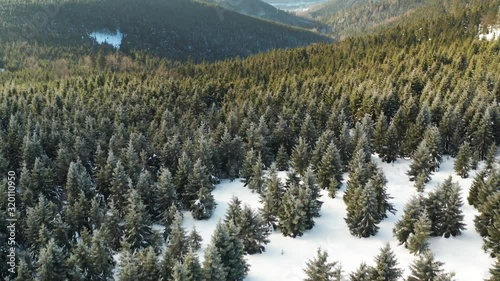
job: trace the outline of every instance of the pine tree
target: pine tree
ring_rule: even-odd
[[[280,145],[276,157],[276,168],[282,171],[288,170],[289,166],[289,157],[285,147],[282,145]]]
[[[378,153],[381,158],[385,157],[384,152],[384,147],[386,143],[386,141],[389,125],[387,121],[387,117],[385,115],[383,111],[381,111],[376,123],[374,133],[374,151]]]
[[[493,267],[489,271],[491,276],[489,277],[491,278],[487,280],[490,281],[495,281],[500,280],[500,255],[496,257],[496,262]]]
[[[242,182],[244,183],[244,187],[248,185],[253,175],[253,168],[255,164],[257,161],[257,156],[254,150],[250,148],[246,153],[241,172]]]
[[[120,224],[121,220],[118,211],[115,207],[115,203],[111,200],[108,212],[101,227],[106,241],[109,243],[111,249],[117,251],[120,247],[120,242],[123,235],[123,226]]]
[[[318,248],[316,253],[316,257],[315,257],[307,262],[306,267],[304,271],[307,276],[305,281],[333,281],[335,277],[335,271],[337,266],[337,262],[329,263],[328,260],[328,253]]]
[[[168,280],[177,281],[188,281],[188,273],[186,270],[186,269],[181,262],[176,262],[173,267],[172,270],[172,278]]]
[[[254,192],[258,192],[256,193],[261,194],[263,193],[263,187],[264,181],[262,177],[263,177],[263,172],[262,170],[264,165],[263,164],[260,156],[257,156],[257,161],[253,164],[252,169],[252,176],[249,181],[248,184],[248,188]]]
[[[483,248],[486,250],[491,250],[491,253],[494,254],[500,255],[499,239],[498,235],[499,235],[498,229],[499,223],[500,218],[495,211],[500,209],[500,192],[496,192],[491,196],[488,199],[484,204],[479,207],[479,215],[476,215],[474,219],[474,223],[476,230],[483,238]]]
[[[469,194],[467,199],[469,204],[477,208],[479,207],[478,200],[478,195],[480,190],[482,190],[485,184],[485,179],[487,174],[486,170],[482,170],[476,174],[469,190]]]
[[[66,179],[65,191],[69,201],[69,204],[75,203],[71,200],[76,200],[82,192],[87,198],[91,198],[93,190],[92,181],[84,166],[82,164],[78,159],[77,163],[73,162],[70,163]]]
[[[51,239],[44,248],[41,249],[39,255],[38,260],[36,266],[36,280],[45,281],[59,280],[59,276],[66,276],[67,270],[68,270],[65,263],[65,258],[63,250]]]
[[[102,230],[94,231],[91,241],[90,252],[91,260],[93,264],[93,270],[90,276],[94,276],[95,280],[99,280],[98,278],[102,278],[101,280],[105,280],[112,277],[113,273],[113,270],[115,266],[115,262],[112,255],[112,251],[105,238],[104,234]]]
[[[494,162],[495,164],[495,158],[497,151],[498,148],[495,142],[489,147],[485,161],[485,169],[487,170],[491,170],[493,167]]]
[[[397,129],[394,122],[391,122],[387,130],[384,145],[383,145],[381,154],[383,162],[391,163],[395,162],[400,153],[399,139]]]
[[[194,252],[198,251],[201,247],[201,242],[203,241],[202,237],[197,231],[195,227],[194,226],[188,237],[188,244],[190,249]]]
[[[128,281],[139,280],[139,277],[141,269],[139,267],[139,263],[138,263],[136,255],[131,253],[131,252],[125,250],[121,254],[120,261],[120,265],[121,269],[119,274],[118,277],[119,281]]]
[[[115,167],[113,171],[113,175],[111,183],[111,197],[115,204],[115,207],[118,211],[118,213],[122,218],[125,213],[125,209],[127,205],[126,202],[126,195],[131,187],[131,180],[127,175],[123,166],[120,160],[118,160]]]
[[[420,174],[424,174],[427,178],[426,182],[430,181],[431,169],[430,171],[431,166],[430,164],[432,160],[430,152],[428,148],[425,140],[423,140],[417,148],[413,155],[413,160],[410,166],[410,170],[406,173],[410,177],[410,181],[415,181]]]
[[[187,195],[187,190],[188,180],[193,171],[192,163],[186,152],[183,152],[181,156],[178,160],[176,172],[174,178],[174,184],[177,189],[177,195],[180,196],[181,202],[183,206],[187,208],[189,206],[189,198],[186,198],[186,195],[191,198],[196,197],[196,193],[198,190],[193,194],[192,191]]]
[[[299,138],[297,143],[292,151],[291,158],[291,167],[295,169],[295,170],[299,175],[303,175],[309,165],[309,155],[308,146],[306,142],[303,138]]]
[[[416,254],[422,254],[427,250],[429,245],[428,241],[431,231],[431,223],[429,219],[426,211],[421,213],[419,219],[415,223],[413,227],[415,231],[408,238],[407,247],[411,253]]]
[[[404,212],[402,218],[398,221],[397,221],[393,230],[394,235],[400,243],[405,245],[407,247],[408,240],[411,234],[415,233],[415,225],[416,221],[420,218],[424,208],[424,199],[421,195],[417,197],[413,197],[408,201],[404,207]]]
[[[451,281],[452,274],[444,273],[442,267],[443,263],[439,261],[435,261],[434,256],[431,251],[427,251],[416,260],[410,265],[410,274],[407,279],[409,281],[423,281],[421,280],[430,281],[434,280],[445,281]]]
[[[277,219],[281,203],[281,199],[283,192],[283,187],[281,181],[278,177],[276,167],[273,163],[270,168],[268,174],[270,175],[265,179],[264,188],[265,192],[261,197],[262,208],[260,209],[260,213],[263,219],[271,228],[275,228],[277,224]]]
[[[384,174],[382,169],[376,168],[371,179],[370,180],[374,190],[376,197],[378,209],[378,218],[380,222],[385,218],[387,218],[387,212],[395,214],[396,210],[393,204],[389,203],[389,200],[393,198],[387,193],[387,180]]]
[[[155,252],[153,247],[147,247],[149,248],[139,251],[137,259],[138,265],[140,269],[138,273],[138,280],[145,281],[154,281],[159,279],[160,274],[160,270],[158,260]]]
[[[203,266],[203,274],[204,280],[209,281],[227,281],[227,275],[220,255],[217,249],[214,245],[209,245],[205,251]]]
[[[207,187],[203,186],[199,191],[196,200],[192,203],[191,208],[192,217],[198,220],[209,219],[212,215],[213,210],[215,209],[216,205],[214,198],[211,192]]]
[[[372,267],[367,265],[366,263],[362,262],[356,271],[351,273],[349,276],[349,280],[352,281],[373,281],[376,273],[375,268]]]
[[[360,237],[368,237],[374,235],[378,232],[379,214],[377,203],[374,195],[375,193],[371,181],[370,181],[363,190],[358,190],[353,194],[353,198],[349,202],[347,208],[347,216],[345,220],[352,235]]]
[[[195,252],[191,251],[189,251],[185,257],[184,260],[183,266],[186,273],[186,281],[195,281],[202,280],[202,276],[203,276],[201,265],[200,265],[198,257]]]
[[[239,239],[237,227],[230,223],[224,226],[220,221],[217,225],[213,235],[211,243],[217,250],[220,254],[226,276],[226,280],[242,281],[247,274],[249,267],[244,257],[243,242]]]
[[[155,214],[160,215],[169,210],[172,205],[178,205],[178,196],[175,185],[174,185],[172,176],[170,172],[167,168],[161,168],[160,171],[160,176],[159,176],[156,184],[156,188],[158,195],[155,202]]]
[[[170,234],[167,241],[166,250],[170,256],[178,260],[182,260],[188,251],[189,246],[188,244],[188,240],[186,236],[186,232],[182,224],[182,216],[178,211],[172,223]]]
[[[189,206],[192,208],[196,200],[199,200],[199,195],[201,190],[205,188],[204,194],[210,193],[213,189],[213,185],[210,181],[206,168],[202,163],[199,158],[195,163],[192,170],[189,174],[188,179],[187,185],[185,187],[184,192],[181,197],[184,206]]]
[[[261,217],[259,213],[255,212],[252,208],[247,205],[245,205],[241,211],[241,214],[236,223],[232,220],[228,222],[233,223],[238,227],[239,231],[238,236],[242,240],[244,247],[245,252],[249,254],[260,253],[263,251],[264,247],[269,241],[267,237],[270,235],[270,232],[267,224]]]
[[[336,191],[340,188],[343,177],[343,172],[340,154],[337,148],[332,141],[328,146],[318,166],[316,171],[318,184],[322,189],[326,189],[329,191],[329,195],[334,199]]]
[[[174,223],[176,216],[181,214],[175,205],[173,205],[166,211],[165,211],[163,215],[162,222],[165,227],[165,229],[163,235],[164,240],[167,241]]]
[[[327,129],[321,135],[316,142],[314,146],[314,149],[311,154],[311,159],[310,164],[316,169],[317,169],[322,158],[330,143],[334,141],[334,136],[332,131]]]
[[[283,235],[292,237],[301,236],[306,229],[307,210],[304,203],[300,201],[300,197],[304,198],[304,196],[300,196],[300,192],[304,193],[305,189],[301,189],[299,185],[293,183],[285,192],[283,196],[282,201],[278,215],[279,219],[279,226],[281,231]]]
[[[374,271],[373,280],[380,281],[395,281],[399,280],[402,276],[403,271],[397,267],[398,262],[395,255],[391,249],[389,244],[386,244],[386,246],[380,249],[380,253],[375,257],[375,261],[376,265]]]
[[[425,132],[424,136],[424,140],[425,140],[430,153],[432,155],[431,160],[430,170],[433,172],[437,172],[439,168],[442,161],[442,142],[439,130],[436,126],[428,126]]]
[[[136,190],[131,190],[129,195],[127,212],[125,216],[124,235],[122,243],[127,249],[134,250],[151,246],[153,232],[151,226],[151,220],[149,214],[148,214],[140,196]]]
[[[159,193],[157,187],[154,182],[148,170],[143,170],[139,175],[136,186],[136,190],[142,199],[148,213],[153,220],[157,220],[159,217],[159,211],[157,207],[157,198],[159,197]]]
[[[467,178],[470,167],[469,145],[466,141],[460,146],[459,151],[457,157],[454,164],[454,168],[455,172],[463,178]]]

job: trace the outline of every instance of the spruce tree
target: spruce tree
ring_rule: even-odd
[[[195,227],[194,226],[188,237],[188,244],[190,249],[194,252],[198,251],[201,247],[201,243],[203,240],[202,236],[199,234]]]
[[[343,177],[343,172],[340,154],[337,148],[332,141],[328,146],[321,159],[317,168],[316,174],[318,183],[321,188],[329,191],[329,195],[334,199],[336,191],[340,188]]]
[[[406,203],[404,207],[404,211],[403,215],[399,221],[397,221],[393,230],[394,235],[400,243],[405,245],[407,247],[408,240],[411,234],[415,233],[415,222],[420,218],[422,213],[424,209],[424,198],[421,196],[416,197],[414,196]]]
[[[491,276],[490,277],[488,280],[489,281],[495,281],[500,280],[500,255],[498,255],[496,259],[496,261],[494,265],[489,271]]]
[[[377,224],[380,222],[379,217],[379,213],[374,191],[371,180],[369,181],[363,190],[356,190],[352,198],[349,202],[347,208],[347,216],[345,220],[352,235],[360,237],[367,237],[375,235],[378,231],[379,228]]]
[[[429,219],[426,211],[421,213],[419,219],[415,223],[413,227],[414,231],[408,238],[407,247],[411,253],[415,254],[419,254],[423,253],[427,250],[429,245],[428,241],[431,231],[431,223]]]
[[[122,243],[126,249],[135,250],[151,246],[153,231],[151,227],[152,223],[149,214],[148,214],[140,196],[136,190],[131,190],[128,201],[128,206],[124,221],[124,235]]]
[[[289,157],[285,147],[282,145],[280,145],[276,157],[276,167],[281,171],[283,171],[288,170],[289,166]]]
[[[268,237],[270,234],[269,228],[266,222],[261,218],[260,214],[255,211],[246,204],[241,211],[241,215],[237,221],[236,225],[239,231],[238,234],[243,243],[245,252],[249,254],[254,254],[263,251],[265,245],[269,242]]]
[[[262,177],[263,177],[263,165],[260,155],[259,157],[258,155],[257,160],[254,164],[253,162],[252,171],[252,176],[249,181],[248,184],[248,188],[254,192],[258,192],[256,193],[261,194],[263,193],[263,187],[264,181]]]
[[[316,142],[314,146],[314,149],[311,154],[311,159],[310,164],[316,169],[318,168],[321,160],[330,143],[334,141],[334,136],[332,131],[327,129],[321,135]]]
[[[193,218],[198,220],[209,219],[212,215],[214,208],[215,210],[216,204],[214,198],[210,190],[206,187],[202,187],[198,192],[198,196],[191,206],[191,211]]]
[[[36,280],[45,281],[49,281],[58,280],[62,276],[66,276],[68,269],[65,263],[65,256],[62,248],[60,248],[51,238],[46,246],[41,249],[39,254],[38,259],[36,266]]]
[[[403,271],[397,267],[398,262],[395,255],[391,249],[390,245],[386,243],[386,246],[380,249],[380,253],[375,257],[375,261],[376,265],[374,271],[373,280],[380,281],[395,281],[399,280],[402,276]]]
[[[188,273],[186,269],[181,262],[176,262],[173,267],[172,270],[172,276],[170,280],[175,281],[188,281]]]
[[[430,152],[428,148],[425,140],[423,140],[417,148],[413,155],[413,159],[410,165],[410,170],[406,172],[411,181],[415,181],[420,174],[424,174],[427,178],[426,182],[430,181],[431,169],[430,171],[431,165],[431,160],[432,160]]]
[[[187,192],[187,187],[190,175],[193,173],[193,167],[191,160],[186,152],[183,152],[180,158],[178,158],[177,166],[176,171],[174,178],[174,184],[177,189],[177,195],[180,196],[181,202],[184,208],[189,208],[189,200],[196,196],[197,189],[193,194],[193,191]]]
[[[139,175],[136,186],[136,190],[142,199],[148,213],[154,221],[159,218],[159,213],[157,207],[158,190],[157,187],[153,181],[152,177],[149,171],[143,170]]]
[[[190,250],[185,257],[184,260],[183,266],[186,273],[186,281],[195,281],[202,280],[203,276],[201,265],[200,265],[198,257],[194,251]]]
[[[138,273],[138,280],[145,281],[154,281],[160,279],[160,270],[159,266],[158,259],[154,250],[152,247],[147,247],[149,248],[139,251],[137,258],[138,266],[140,269]]]
[[[493,167],[494,162],[495,164],[495,158],[498,148],[498,147],[495,142],[489,147],[485,161],[485,169],[487,170],[491,170]]]
[[[443,263],[435,260],[434,256],[431,251],[426,251],[424,254],[420,255],[418,259],[413,262],[410,266],[410,274],[407,279],[409,281],[423,281],[421,280],[430,281],[436,280],[443,281],[451,281],[451,274],[444,273],[442,267]]]
[[[263,219],[268,225],[269,227],[274,229],[277,224],[277,219],[281,203],[282,196],[283,192],[283,186],[277,174],[276,166],[273,164],[270,168],[268,174],[269,174],[264,183],[265,189],[264,193],[261,197],[262,208],[260,209],[260,213]]]
[[[120,265],[121,269],[119,274],[118,277],[119,281],[128,281],[139,280],[139,277],[141,269],[139,268],[139,264],[136,255],[126,250],[121,253],[120,261]]]
[[[437,172],[439,168],[442,161],[442,142],[439,130],[436,126],[428,126],[426,130],[424,135],[424,139],[426,142],[428,148],[431,155],[430,170],[433,172]]]
[[[367,265],[366,263],[362,262],[356,271],[352,272],[349,276],[349,281],[373,281],[376,273],[375,268],[372,267]]]
[[[154,213],[158,216],[155,218],[157,218],[166,212],[174,205],[178,205],[178,199],[177,188],[174,184],[173,179],[171,173],[168,168],[161,167],[160,174],[157,180],[155,189],[158,195],[155,199],[154,209]]]
[[[457,174],[463,178],[467,178],[468,177],[468,173],[470,169],[470,158],[469,153],[470,155],[469,143],[465,142],[460,146],[459,151],[457,157],[454,164],[454,169]]]
[[[300,175],[304,175],[304,174],[306,170],[309,165],[309,155],[308,146],[306,140],[300,137],[298,140],[298,142],[295,146],[292,151],[291,158],[291,167],[295,169],[296,172]]]
[[[240,281],[244,279],[247,274],[249,267],[244,257],[244,247],[242,242],[238,236],[238,231],[236,226],[231,223],[224,225],[219,222],[216,227],[211,242],[220,254],[226,276],[226,280],[231,280]]]
[[[188,251],[188,241],[186,236],[186,232],[182,224],[182,216],[178,211],[172,223],[171,229],[166,246],[166,250],[172,258],[178,260],[182,260]]]
[[[306,229],[307,211],[305,203],[298,200],[302,199],[306,199],[305,196],[300,196],[300,193],[305,194],[305,189],[301,188],[298,184],[293,183],[285,192],[283,196],[282,201],[278,215],[279,219],[279,225],[280,229],[284,236],[290,236],[292,237],[301,236]]]
[[[394,122],[391,122],[388,128],[386,133],[384,145],[383,144],[381,154],[383,162],[391,163],[395,162],[400,153],[399,139],[397,129]]]
[[[378,153],[381,158],[385,157],[384,152],[384,146],[386,145],[386,141],[389,125],[387,121],[387,117],[385,115],[383,111],[382,110],[379,116],[378,116],[374,131],[374,151]]]
[[[120,218],[125,214],[127,204],[126,203],[126,195],[131,187],[131,181],[126,173],[124,168],[120,160],[118,160],[114,169],[113,172],[110,191],[111,191],[111,197],[115,204],[115,207],[118,211]]]
[[[246,186],[250,183],[250,181],[253,175],[253,168],[255,164],[257,161],[257,157],[256,153],[253,148],[246,152],[241,172],[242,181],[245,187]]]
[[[104,280],[111,278],[113,274],[113,270],[115,266],[115,262],[112,255],[113,254],[111,248],[108,244],[109,243],[105,240],[105,236],[101,229],[94,232],[91,240],[90,253],[91,260],[93,264],[93,268],[91,276],[95,276],[95,280],[98,280],[98,277]]]
[[[480,190],[482,190],[485,184],[485,179],[487,174],[486,170],[482,170],[476,174],[469,190],[469,194],[467,198],[468,203],[476,208],[478,208],[479,207],[478,196]]]
[[[318,248],[315,257],[307,262],[306,267],[304,271],[307,276],[303,281],[331,281],[335,280],[336,272],[337,262],[331,262],[333,263],[328,262],[328,253]]]
[[[203,268],[203,276],[204,280],[209,281],[227,281],[227,275],[220,255],[217,249],[214,245],[209,245],[205,251],[204,257]]]

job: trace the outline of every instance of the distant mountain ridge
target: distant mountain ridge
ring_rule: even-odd
[[[138,1],[134,0],[67,0],[63,1],[49,0],[42,2],[35,1],[24,3],[6,0],[1,0],[0,5],[0,41],[9,43],[24,42],[41,46],[72,46],[96,48],[98,43],[88,35],[93,32],[104,30],[114,31],[119,29],[124,35],[120,50],[127,52],[141,51],[175,60],[211,61],[240,56],[245,56],[278,48],[292,48],[318,42],[329,42],[331,39],[315,33],[270,22],[243,15],[226,9],[222,18],[217,11],[217,6],[186,0],[171,0],[167,1],[155,0]]]
[[[314,20],[309,19],[295,15],[295,14],[280,10],[267,3],[260,0],[202,0],[208,3],[213,3],[229,10],[237,12],[246,15],[281,23],[284,24],[309,29],[318,28],[319,23]]]

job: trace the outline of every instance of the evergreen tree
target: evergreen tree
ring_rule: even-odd
[[[485,180],[487,172],[484,169],[476,174],[469,190],[469,194],[467,198],[469,205],[471,205],[477,208],[479,207],[478,201],[478,197],[479,191],[483,189],[485,184]]]
[[[113,275],[113,270],[115,266],[115,262],[112,255],[112,251],[106,240],[104,235],[101,230],[99,230],[94,232],[91,240],[90,253],[91,260],[93,264],[92,268],[93,268],[92,274],[89,276],[94,276],[92,280],[105,280],[111,278]]]
[[[207,219],[211,217],[213,209],[215,209],[215,201],[212,194],[213,186],[209,179],[204,166],[202,165],[200,159],[195,164],[192,172],[189,176],[188,184],[186,187],[186,192],[183,196],[184,204],[186,207],[189,204],[192,214],[194,218],[199,220],[203,219]]]
[[[214,198],[210,190],[203,186],[199,191],[196,200],[192,203],[191,208],[192,217],[198,220],[209,219],[212,215],[213,210],[215,209],[216,205]]]
[[[291,167],[295,169],[295,170],[299,175],[303,175],[309,165],[309,155],[308,146],[306,142],[307,141],[300,137],[297,143],[292,151],[291,158]]]
[[[148,170],[143,170],[139,175],[136,186],[136,189],[144,204],[148,213],[153,220],[158,220],[160,213],[158,207],[157,201],[159,196],[158,188],[153,181],[151,175]]]
[[[125,209],[127,205],[126,202],[126,195],[131,187],[131,180],[127,175],[123,166],[120,160],[118,160],[114,169],[111,184],[111,188],[110,190],[112,195],[112,199],[115,203],[115,207],[118,211],[120,218],[125,214]]]
[[[289,157],[285,147],[282,145],[280,145],[276,157],[276,168],[282,171],[288,170],[289,166]]]
[[[424,199],[421,195],[417,197],[413,197],[405,204],[404,211],[403,215],[399,221],[397,221],[393,230],[394,235],[398,240],[401,244],[405,244],[406,248],[408,245],[408,240],[410,236],[415,232],[415,224],[420,217],[424,209]]]
[[[498,227],[500,218],[496,212],[500,207],[500,192],[496,192],[491,196],[488,199],[484,204],[479,207],[479,214],[474,218],[474,222],[476,230],[483,238],[483,248],[486,250],[490,250],[493,255],[495,254],[500,255],[499,238],[499,234]]]
[[[245,252],[249,254],[253,254],[258,252],[262,252],[265,244],[269,243],[268,237],[270,234],[269,228],[266,222],[262,218],[259,213],[255,212],[252,208],[247,205],[241,210],[241,215],[235,224],[239,230],[238,236],[242,240],[244,247]],[[234,223],[233,220],[229,222]]]
[[[242,281],[247,274],[249,267],[244,257],[243,242],[239,239],[237,227],[230,223],[224,226],[220,221],[217,225],[213,235],[211,243],[217,250],[220,254],[226,276],[226,280]]]
[[[193,191],[187,193],[187,187],[189,180],[189,176],[193,173],[193,169],[191,161],[186,152],[183,152],[180,158],[178,158],[177,167],[176,172],[174,178],[174,184],[177,189],[177,195],[181,197],[181,202],[184,208],[190,206],[189,199],[193,199],[196,195],[198,190],[193,193]],[[200,174],[196,175],[200,177]],[[197,167],[200,168],[202,167]]]
[[[454,168],[455,172],[463,178],[467,178],[470,167],[469,145],[466,141],[460,146],[459,151],[457,157],[454,164]]]
[[[493,267],[489,271],[491,276],[489,277],[491,278],[487,280],[489,281],[493,281],[500,280],[500,255],[496,257],[496,262]]]
[[[252,169],[252,176],[249,181],[248,184],[248,188],[254,192],[261,194],[263,193],[263,187],[264,181],[262,177],[263,177],[263,173],[262,168],[263,170],[263,164],[260,156],[257,156],[257,161],[253,164]]]
[[[188,237],[188,243],[190,250],[194,252],[198,251],[201,247],[201,242],[203,241],[202,237],[197,231],[195,227],[194,226]]]
[[[340,154],[338,150],[333,142],[331,142],[324,153],[318,166],[316,172],[317,176],[317,180],[320,187],[329,191],[329,195],[334,199],[336,191],[340,188],[343,177],[343,172]]]
[[[124,250],[121,254],[120,261],[120,265],[121,269],[119,274],[118,277],[119,281],[128,281],[139,280],[139,277],[141,269],[139,268],[139,264],[135,255],[130,252]]]
[[[383,145],[381,153],[382,159],[384,162],[391,163],[395,162],[400,153],[399,139],[397,129],[394,122],[391,122],[388,128],[386,133],[384,145]]]
[[[226,281],[227,274],[226,273],[223,262],[222,263],[221,257],[217,249],[214,245],[209,245],[205,251],[203,266],[203,274],[204,280],[209,281]]]
[[[378,153],[381,158],[384,158],[384,146],[386,145],[386,141],[389,125],[387,121],[387,117],[385,115],[383,111],[382,111],[378,117],[377,120],[374,131],[374,151]]]
[[[137,258],[138,266],[140,269],[138,273],[138,280],[145,281],[154,281],[159,279],[160,274],[160,270],[158,260],[155,252],[152,246],[147,248],[140,251]]]
[[[418,192],[422,193],[424,191],[426,182],[427,182],[428,178],[426,174],[424,173],[419,173],[416,178],[415,183],[414,185]]]
[[[420,174],[424,174],[427,178],[426,182],[430,181],[431,169],[430,171],[431,166],[430,164],[432,160],[430,152],[428,148],[425,140],[423,140],[417,148],[413,155],[413,160],[410,166],[410,170],[406,173],[410,177],[410,181],[415,181]]]
[[[250,148],[246,153],[241,172],[242,182],[244,183],[244,187],[248,185],[253,175],[253,168],[255,164],[257,161],[257,156],[254,150]]]
[[[60,277],[66,276],[68,270],[65,263],[65,258],[63,250],[51,238],[46,246],[41,249],[39,255],[38,260],[36,266],[36,280],[45,281],[59,280]]]
[[[386,246],[380,249],[380,253],[375,257],[375,261],[376,265],[374,271],[373,280],[380,281],[395,281],[399,280],[402,276],[403,271],[396,267],[398,263],[395,255],[391,249],[389,244],[386,244]]]
[[[183,266],[186,273],[186,281],[195,281],[202,280],[202,276],[203,276],[201,265],[200,265],[198,257],[195,252],[191,251],[189,251],[185,257],[184,260]]]
[[[159,177],[156,184],[156,188],[158,195],[155,202],[156,208],[155,206],[155,211],[158,215],[162,214],[170,209],[170,207],[174,205],[178,205],[178,195],[176,191],[177,189],[174,184],[172,176],[170,172],[167,168],[161,168]]]
[[[122,238],[123,234],[123,227],[121,224],[121,220],[118,211],[115,207],[115,203],[111,200],[109,209],[104,221],[103,225],[101,226],[105,239],[109,244],[110,248],[116,251],[120,248],[120,242]]]
[[[276,227],[278,214],[280,208],[283,191],[283,187],[281,181],[278,177],[275,164],[272,164],[269,170],[269,175],[266,179],[264,184],[265,186],[265,192],[261,198],[262,208],[260,209],[260,213],[264,221],[272,228]]]
[[[378,209],[378,218],[381,222],[385,218],[387,218],[387,212],[395,214],[396,210],[393,204],[389,203],[389,200],[393,198],[387,193],[387,179],[386,179],[382,169],[376,168],[371,179],[371,183],[373,187],[376,197]]]
[[[347,216],[345,220],[352,235],[360,237],[368,237],[374,235],[378,232],[379,214],[377,203],[374,195],[375,193],[372,182],[370,180],[363,190],[356,190],[352,198],[349,202],[347,208]]]
[[[168,238],[170,234],[172,228],[174,224],[175,219],[178,214],[181,214],[178,210],[175,205],[172,205],[163,215],[162,222],[165,227],[165,229],[163,235],[164,240],[167,241]]]
[[[426,142],[428,148],[431,155],[430,170],[433,172],[437,172],[439,168],[442,161],[442,142],[439,130],[436,126],[428,126],[425,132],[424,139]]]
[[[278,215],[279,219],[279,226],[283,235],[292,237],[301,236],[306,229],[307,212],[306,205],[308,205],[300,201],[300,199],[305,199],[305,189],[301,188],[298,184],[293,183],[285,192],[283,196],[282,201]]]
[[[443,263],[439,261],[435,261],[434,256],[431,251],[427,251],[416,260],[410,265],[410,274],[407,279],[409,281],[431,281],[435,280],[444,281],[452,281],[451,277],[454,275],[445,273],[444,274],[442,267]]]
[[[376,273],[374,268],[370,266],[369,267],[366,263],[362,262],[356,271],[351,273],[349,276],[349,280],[352,281],[370,281],[374,280],[374,277]]]
[[[140,196],[136,190],[131,190],[128,201],[128,206],[124,222],[124,234],[122,244],[128,249],[134,250],[151,246],[153,231],[151,227],[151,220],[149,214],[148,214]]]
[[[178,211],[172,223],[170,234],[168,238],[166,246],[166,251],[171,255],[169,256],[181,261],[188,251],[188,240],[186,236],[186,232],[182,224],[182,219],[181,215]]]
[[[428,241],[431,231],[431,223],[429,219],[426,211],[421,213],[419,219],[415,223],[413,227],[415,232],[409,235],[408,240],[407,247],[411,253],[416,254],[422,254],[427,250],[429,245]]]
[[[337,262],[329,263],[328,260],[328,253],[318,248],[316,253],[316,257],[308,261],[304,270],[307,276],[305,281],[330,281],[337,280],[336,271],[337,266],[338,268]]]
[[[495,164],[495,158],[497,151],[498,148],[495,142],[489,147],[485,161],[485,169],[487,170],[491,170],[493,167],[494,162]]]

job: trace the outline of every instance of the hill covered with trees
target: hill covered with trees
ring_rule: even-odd
[[[484,239],[484,249],[498,260],[491,270],[492,281],[497,280],[500,260],[498,226],[499,185],[499,167],[491,157],[500,142],[500,41],[479,41],[476,28],[491,11],[498,11],[499,1],[477,1],[467,4],[451,0],[444,13],[389,28],[375,34],[345,40],[335,44],[320,44],[211,63],[175,63],[158,56],[129,52],[125,44],[123,50],[92,52],[83,47],[73,49],[68,42],[79,42],[81,35],[58,28],[58,24],[83,31],[101,27],[115,28],[124,18],[91,15],[102,20],[89,28],[75,25],[90,12],[82,6],[62,6],[49,30],[59,30],[54,33],[34,33],[35,47],[5,40],[0,47],[6,72],[0,72],[0,173],[3,187],[8,185],[8,171],[15,172],[18,257],[19,264],[16,280],[91,280],[112,278],[115,262],[111,256],[121,253],[119,280],[185,280],[182,276],[194,276],[190,280],[242,280],[249,270],[243,255],[261,253],[271,225],[286,236],[296,237],[314,228],[314,220],[320,213],[319,190],[326,189],[333,198],[342,182],[346,184],[347,217],[334,223],[347,223],[353,236],[366,238],[377,234],[378,226],[393,209],[386,191],[384,175],[370,157],[374,152],[389,164],[401,156],[414,158],[408,175],[420,192],[445,154],[461,158],[455,169],[463,176],[481,160],[491,163],[475,180],[467,202],[479,210],[474,226]],[[403,231],[395,230],[395,235],[415,253],[422,252],[413,275],[424,274],[417,267],[436,263],[424,249],[426,236],[459,236],[463,228],[460,210],[462,203],[451,180],[423,199],[422,207],[416,211],[409,205]],[[195,231],[188,234],[181,224],[183,211],[200,220],[210,217],[215,207],[212,190],[220,178],[240,178],[267,203],[258,211],[232,204],[232,209],[246,216],[231,215],[217,226],[201,266],[196,254],[199,238]],[[263,177],[262,169],[290,169],[286,185]],[[0,245],[0,272],[7,273],[6,243]],[[6,21],[2,16],[2,28],[13,28],[21,22]],[[5,223],[9,213],[2,207],[0,223]],[[0,197],[3,206],[7,205],[7,192],[1,192]],[[152,227],[159,223],[166,228],[162,234]],[[2,225],[0,236],[6,241],[6,225]],[[342,179],[343,172],[349,172],[349,181]],[[30,63],[38,67],[15,67]],[[314,270],[317,260],[307,266]],[[57,18],[64,14],[75,18]]]
[[[118,29],[124,36],[120,50],[129,54],[136,51],[164,57],[169,59],[186,61],[190,58],[195,61],[210,61],[239,56],[243,57],[260,52],[278,48],[288,48],[306,45],[316,42],[329,42],[329,38],[301,29],[277,24],[242,15],[219,7],[186,0],[171,0],[167,1],[151,0],[145,1],[91,0],[35,1],[30,2],[4,0],[0,2],[0,41],[11,44],[23,42],[27,44],[51,48],[96,48],[97,43],[89,36],[92,32],[105,30],[113,32]]]

